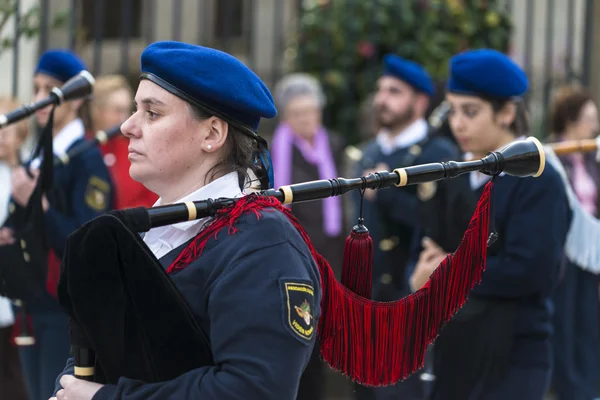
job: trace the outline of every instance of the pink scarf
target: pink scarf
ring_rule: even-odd
[[[294,145],[299,150],[305,160],[309,163],[317,166],[320,180],[338,178],[337,172],[330,147],[327,133],[323,126],[319,128],[314,138],[314,147],[301,137],[295,134],[287,123],[282,123],[275,130],[272,143],[272,159],[273,163],[275,188],[299,182],[291,182],[292,172],[292,150]],[[342,228],[342,219],[341,200],[338,196],[323,198],[323,208],[324,232],[330,237],[339,235]]]
[[[596,215],[596,201],[597,191],[596,186],[586,169],[584,159],[581,154],[576,154],[571,157],[573,167],[572,186],[584,209],[592,215]]]

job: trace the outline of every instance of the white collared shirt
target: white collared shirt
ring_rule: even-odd
[[[396,150],[409,147],[424,139],[428,133],[428,126],[426,121],[422,118],[415,121],[398,134],[394,136],[387,130],[382,130],[376,135],[376,140],[384,155],[392,154]]]
[[[85,128],[81,119],[75,119],[67,124],[53,139],[53,153],[58,156],[64,155],[74,142],[84,137],[85,135]],[[41,157],[38,157],[31,161],[31,166],[34,170],[40,167]]]
[[[0,162],[0,222],[0,226],[2,226],[8,216],[8,207],[11,195],[11,188],[12,184],[11,179],[12,169],[8,164],[4,162]]]
[[[2,226],[8,216],[8,205],[11,193],[11,169],[9,165],[3,162],[0,162],[0,180],[3,184],[0,187],[0,226]],[[0,328],[4,328],[14,324],[14,317],[11,302],[6,298],[0,296]]]
[[[475,171],[470,173],[469,177],[470,179],[470,185],[472,190],[476,190],[488,182],[492,179],[492,177],[477,171]],[[516,141],[523,140],[527,137],[521,136],[516,138],[512,141],[506,145],[501,147],[503,148],[512,143]],[[465,153],[464,158],[466,160],[472,159],[472,153]],[[504,171],[498,175],[501,176],[505,176]],[[498,151],[502,148],[494,150]]]
[[[159,259],[172,250],[180,246],[197,235],[209,218],[199,219],[155,228],[148,231],[144,237],[144,241],[155,256]],[[232,172],[216,180],[188,195],[176,201],[176,203],[191,201],[199,201],[209,199],[216,199],[221,197],[232,198],[242,197],[245,194],[240,190],[237,172]],[[160,206],[162,201],[160,197],[154,206]]]

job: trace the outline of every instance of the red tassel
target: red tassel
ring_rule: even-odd
[[[457,251],[442,262],[422,289],[400,300],[386,303],[373,301],[356,296],[336,281],[330,269],[322,269],[323,293],[322,313],[323,317],[319,322],[319,336],[322,356],[330,366],[364,385],[371,386],[380,386],[392,384],[404,379],[422,367],[426,348],[439,334],[442,327],[462,306],[466,300],[469,292],[480,280],[485,267],[487,247],[491,182],[483,193],[469,226]],[[318,254],[319,265],[326,263]]]
[[[362,223],[360,219],[358,225],[354,226],[350,235],[346,238],[341,278],[341,283],[346,287],[359,296],[371,299],[372,281],[373,257],[373,242],[366,227]]]
[[[254,212],[258,219],[260,210],[275,209],[285,214],[303,237],[320,269],[322,290],[321,315],[318,325],[318,336],[323,359],[334,369],[367,386],[380,386],[394,384],[422,368],[426,347],[438,336],[443,325],[463,306],[471,289],[480,282],[485,269],[490,213],[490,199],[493,182],[489,182],[485,188],[463,239],[456,252],[448,256],[433,273],[425,286],[418,291],[400,300],[386,303],[373,301],[358,295],[337,281],[327,261],[315,251],[306,232],[292,213],[273,197],[248,195],[229,208],[220,210],[211,224],[199,234],[168,269],[168,273],[186,267],[194,258],[199,256],[207,241],[221,229],[227,227],[230,234],[235,233],[234,225],[238,217],[248,212]],[[346,278],[359,291],[363,289],[348,272]]]

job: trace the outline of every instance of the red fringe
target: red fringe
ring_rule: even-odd
[[[353,230],[346,240],[345,245],[341,278],[341,284],[359,296],[369,299],[371,298],[372,284],[373,254],[373,241],[368,232],[358,232]]]
[[[252,211],[259,219],[261,210],[272,208],[284,213],[294,225],[307,244],[320,270],[322,290],[321,315],[318,325],[318,335],[323,359],[334,369],[367,386],[378,386],[389,385],[404,379],[422,367],[426,348],[439,334],[445,323],[463,306],[471,289],[480,282],[485,266],[489,222],[490,196],[493,182],[486,185],[470,224],[456,252],[446,258],[434,272],[425,286],[411,295],[394,302],[376,302],[356,294],[337,281],[327,261],[315,251],[307,234],[293,214],[274,198],[252,195],[242,198],[232,207],[220,210],[213,220],[182,253],[166,271],[170,273],[185,268],[191,261],[200,256],[207,241],[227,226],[229,235],[236,232],[234,224],[241,215]]]

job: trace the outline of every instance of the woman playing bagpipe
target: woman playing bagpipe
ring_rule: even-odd
[[[330,366],[362,384],[376,387],[395,383],[421,368],[426,347],[465,300],[469,291],[482,277],[488,235],[490,184],[484,192],[460,247],[440,265],[424,289],[397,302],[381,303],[370,301],[372,242],[360,221],[347,240],[341,284],[324,258],[315,252],[304,229],[283,205],[342,194],[355,189],[375,189],[413,184],[422,179],[443,179],[471,170],[524,176],[539,175],[543,169],[542,145],[531,139],[471,163],[441,163],[374,173],[362,178],[321,180],[271,189],[272,170],[266,143],[257,133],[260,119],[277,115],[270,92],[257,76],[235,58],[220,51],[177,42],[157,42],[145,49],[141,58],[141,81],[135,97],[136,111],[120,128],[130,141],[131,176],[161,196],[155,207],[110,212],[81,227],[68,241],[59,284],[59,300],[71,317],[72,356],[57,382],[56,399],[295,399],[300,378],[318,338],[322,357]],[[254,175],[265,191],[248,194]],[[147,232],[141,239],[137,232]]]
[[[320,314],[319,273],[302,238],[281,213],[261,213],[260,224],[254,215],[241,217],[239,231],[234,235],[223,234],[204,249],[201,257],[173,276],[175,284],[202,322],[202,328],[209,332],[216,363],[223,364],[221,369],[201,368],[162,384],[148,384],[123,378],[115,385],[106,385],[97,392],[99,384],[73,382],[73,360],[68,365],[59,383],[65,388],[57,393],[58,398],[78,399],[131,398],[230,398],[232,393],[243,393],[246,398],[292,398],[297,389],[298,378],[308,362],[314,343],[314,330]],[[135,98],[136,111],[122,126],[121,131],[129,140],[130,175],[160,196],[157,205],[221,197],[238,198],[251,184],[247,171],[255,169],[257,130],[261,117],[272,118],[276,113],[271,95],[260,79],[234,58],[214,50],[181,43],[163,42],[150,45],[141,56],[142,77]],[[182,252],[194,245],[194,239],[207,221],[198,220],[151,230],[144,237],[144,242],[165,267],[180,261]],[[168,320],[160,322],[166,330],[170,329]]]
[[[554,362],[552,388],[558,399],[582,400],[595,398],[598,372],[598,273],[582,268],[572,261],[565,261],[557,288],[553,296],[554,310]],[[557,92],[551,107],[550,118],[550,127],[553,134],[549,141],[564,145],[570,142],[593,139],[598,133],[598,111],[591,95],[584,89],[572,86],[565,86]],[[568,186],[573,190],[581,207],[591,216],[598,218],[599,203],[598,190],[600,186],[600,170],[593,152],[575,152],[557,157],[564,168]],[[591,244],[581,239],[592,232],[582,228],[576,241],[582,245],[581,252],[589,251],[586,247]],[[597,242],[591,246],[598,247]]]
[[[550,295],[558,278],[570,217],[570,213],[564,188],[557,172],[547,164],[544,173],[537,179],[517,179],[503,174],[495,178],[493,222],[498,238],[489,248],[481,284],[473,290],[465,306],[444,329],[434,345],[434,364],[435,382],[432,399],[513,399],[542,400],[549,385],[551,366],[552,307]],[[527,132],[527,120],[522,97],[528,89],[528,80],[523,70],[505,55],[494,50],[483,49],[465,52],[452,58],[446,98],[450,106],[449,120],[452,131],[461,149],[474,158],[509,144]],[[433,211],[432,217],[439,220],[425,220],[425,227],[431,226],[432,237],[423,239],[423,248],[411,280],[414,290],[419,288],[460,237],[450,231],[455,227],[434,224],[464,224],[464,215],[469,214],[484,184],[490,178],[478,173],[457,178],[464,189],[461,193],[439,192],[448,197],[433,200],[436,188],[421,187],[423,207],[434,205],[439,208],[447,199],[449,210]],[[435,241],[439,238],[444,242],[441,247]],[[446,217],[454,213],[454,219]]]

